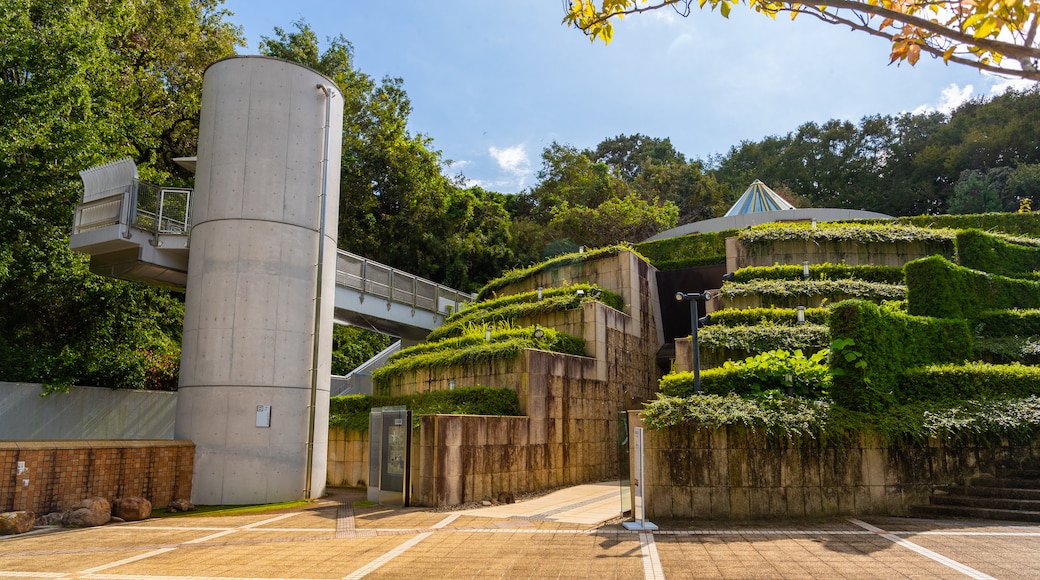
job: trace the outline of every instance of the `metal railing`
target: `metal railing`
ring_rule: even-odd
[[[464,304],[474,300],[474,295],[449,288],[411,274],[345,251],[338,250],[336,280],[339,285],[359,291],[363,295],[371,295],[393,302],[410,306],[414,309],[450,314],[456,311]]]
[[[80,204],[76,207],[73,233],[77,234],[118,224],[131,225],[136,228],[156,234],[166,234],[185,235],[190,232],[191,189],[179,188],[167,188],[134,179],[123,191]]]
[[[190,229],[190,207],[192,190],[183,188],[169,188],[157,186],[146,182],[136,182],[136,209],[133,225],[140,229],[158,234],[187,234]]]

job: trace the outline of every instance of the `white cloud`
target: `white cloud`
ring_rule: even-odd
[[[940,101],[938,105],[934,106],[927,104],[917,107],[912,114],[924,114],[938,111],[945,114],[950,114],[952,111],[971,98],[974,88],[971,84],[966,85],[962,88],[956,84],[952,84],[945,88],[942,92]]]
[[[1010,90],[1024,90],[1035,86],[1036,82],[1025,79],[1017,78],[1005,78],[987,74],[994,82],[989,91],[991,96],[998,96]]]
[[[493,146],[489,148],[489,153],[501,169],[510,174],[515,178],[515,183],[518,187],[522,187],[531,170],[531,163],[524,144],[519,144],[501,149]]]

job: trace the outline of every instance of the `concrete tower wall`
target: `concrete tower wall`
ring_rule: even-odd
[[[307,68],[281,60],[262,57],[236,57],[215,63],[205,72],[192,222],[191,245],[175,437],[195,441],[196,453],[192,500],[201,504],[239,504],[276,502],[304,498],[307,493],[307,463],[311,463],[310,498],[323,494],[326,477],[327,437],[343,97],[331,80]],[[312,461],[308,460],[311,397],[315,399]],[[261,426],[260,406],[270,406],[270,427]],[[321,274],[320,314],[315,321],[319,270]],[[323,244],[322,269],[318,269],[319,241]],[[314,352],[318,353],[316,375],[311,364]],[[325,234],[322,239],[322,205],[325,209]]]

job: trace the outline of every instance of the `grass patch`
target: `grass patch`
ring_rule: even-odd
[[[258,514],[308,506],[313,503],[305,500],[295,500],[295,501],[267,504],[262,504],[239,506],[217,505],[204,505],[196,506],[194,511],[186,512],[168,512],[165,507],[153,509],[150,517],[156,518],[221,516]]]

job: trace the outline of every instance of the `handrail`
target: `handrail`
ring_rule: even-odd
[[[385,299],[388,304],[392,302],[428,311],[449,314],[460,309],[462,305],[471,302],[475,299],[475,295],[453,289],[343,250],[338,250],[336,280],[338,285],[357,290],[364,296],[369,295]]]
[[[191,189],[161,187],[134,179],[129,186],[118,192],[102,197],[95,196],[91,199],[77,205],[74,218],[73,233],[80,233],[115,225],[131,226],[155,234],[187,235],[190,231]]]

